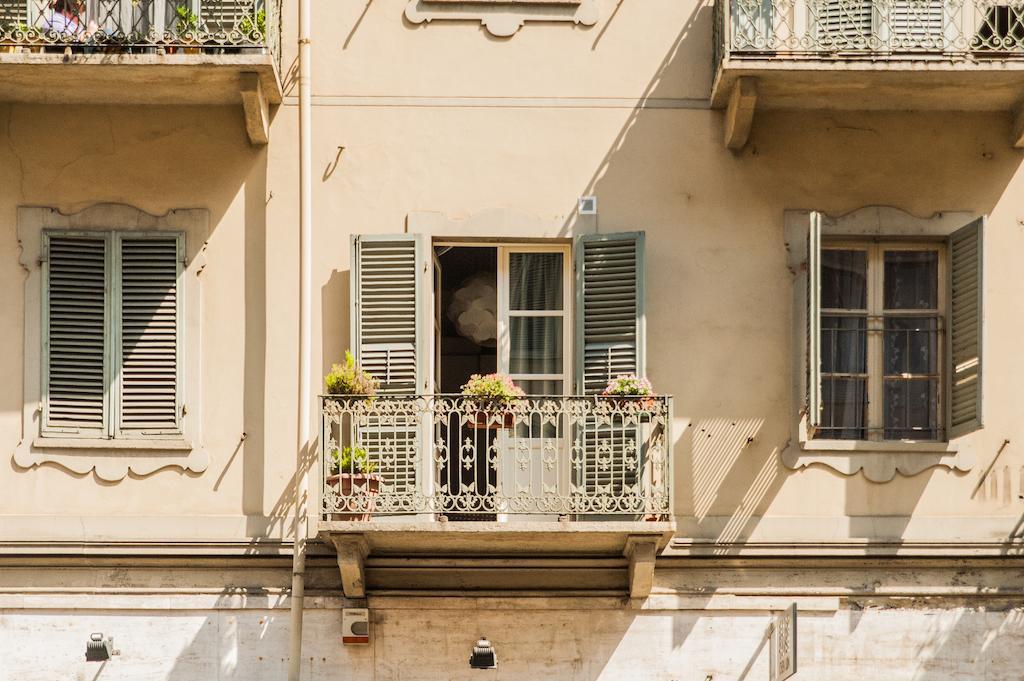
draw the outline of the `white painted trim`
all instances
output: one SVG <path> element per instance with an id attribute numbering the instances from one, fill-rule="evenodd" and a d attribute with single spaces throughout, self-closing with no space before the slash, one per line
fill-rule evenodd
<path id="1" fill-rule="evenodd" d="M 20 262 L 27 273 L 24 288 L 25 313 L 24 326 L 24 389 L 21 439 L 13 454 L 13 461 L 19 468 L 30 469 L 43 464 L 53 464 L 78 474 L 93 472 L 99 479 L 114 482 L 124 479 L 129 473 L 145 476 L 168 467 L 197 472 L 206 471 L 210 458 L 202 444 L 200 399 L 201 395 L 201 337 L 199 332 L 202 291 L 202 273 L 206 265 L 205 249 L 210 230 L 209 212 L 204 209 L 174 209 L 163 215 L 152 215 L 133 207 L 119 204 L 98 204 L 73 214 L 65 214 L 51 207 L 18 207 L 17 231 L 21 252 Z M 59 447 L 36 447 L 42 396 L 42 312 L 43 268 L 40 262 L 43 230 L 108 232 L 114 230 L 149 232 L 182 232 L 185 236 L 186 262 L 181 275 L 184 328 L 191 331 L 185 334 L 180 356 L 184 375 L 181 400 L 187 411 L 181 419 L 181 437 L 173 439 L 175 446 L 163 447 L 164 440 L 139 441 L 135 448 L 149 450 L 146 454 L 131 452 L 120 446 L 96 449 L 94 441 L 81 448 L 74 439 L 63 438 Z M 192 444 L 187 450 L 176 443 L 181 439 Z"/>

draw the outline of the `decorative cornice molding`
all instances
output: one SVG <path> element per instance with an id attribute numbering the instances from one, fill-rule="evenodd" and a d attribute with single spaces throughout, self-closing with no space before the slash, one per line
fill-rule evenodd
<path id="1" fill-rule="evenodd" d="M 592 26 L 600 19 L 596 0 L 476 0 L 469 2 L 454 0 L 410 0 L 405 10 L 405 19 L 414 24 L 428 23 L 435 20 L 464 21 L 477 21 L 492 35 L 498 37 L 511 37 L 527 22 L 570 22 L 577 25 Z"/>

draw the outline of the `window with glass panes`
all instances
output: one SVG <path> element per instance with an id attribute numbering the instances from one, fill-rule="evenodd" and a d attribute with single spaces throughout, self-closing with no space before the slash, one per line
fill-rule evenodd
<path id="1" fill-rule="evenodd" d="M 816 434 L 818 438 L 858 440 L 943 440 L 943 394 L 944 264 L 944 246 L 936 244 L 868 242 L 829 242 L 822 248 L 820 301 L 821 311 L 821 424 Z"/>

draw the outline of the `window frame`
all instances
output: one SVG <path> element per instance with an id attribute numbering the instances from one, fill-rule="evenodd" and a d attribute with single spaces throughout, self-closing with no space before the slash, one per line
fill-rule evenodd
<path id="1" fill-rule="evenodd" d="M 811 437 L 815 444 L 834 442 L 859 442 L 908 444 L 919 443 L 944 443 L 948 441 L 948 394 L 949 372 L 946 365 L 948 334 L 949 301 L 945 284 L 948 278 L 948 255 L 945 241 L 930 239 L 825 237 L 822 241 L 821 250 L 857 250 L 866 252 L 867 270 L 867 308 L 863 311 L 866 315 L 866 388 L 867 406 L 864 431 L 866 437 L 854 439 L 827 437 Z M 884 372 L 884 336 L 886 316 L 917 316 L 937 318 L 936 366 L 938 380 L 936 438 L 906 438 L 894 439 L 885 437 L 884 393 L 886 376 Z M 884 308 L 885 268 L 885 253 L 890 251 L 904 251 L 913 252 L 934 251 L 938 253 L 936 279 L 937 307 L 929 310 L 913 310 L 903 314 L 894 314 Z M 823 316 L 850 314 L 855 311 L 820 307 L 819 299 L 819 314 Z M 819 375 L 822 380 L 826 372 L 822 370 Z"/>
<path id="2" fill-rule="evenodd" d="M 184 368 L 185 362 L 183 357 L 185 301 L 182 291 L 186 234 L 182 231 L 154 231 L 120 229 L 82 230 L 45 229 L 42 233 L 41 352 L 40 359 L 41 415 L 39 436 L 44 439 L 123 440 L 180 439 L 182 435 Z M 48 345 L 50 330 L 49 304 L 50 298 L 49 244 L 52 238 L 81 238 L 102 239 L 105 244 L 104 283 L 105 290 L 104 351 L 104 407 L 103 426 L 97 431 L 82 431 L 49 426 L 49 368 L 50 356 Z M 175 397 L 175 427 L 134 432 L 121 430 L 121 387 L 123 362 L 122 325 L 122 263 L 121 244 L 125 241 L 163 240 L 170 237 L 176 241 L 176 310 L 175 352 L 176 374 Z"/>
<path id="3" fill-rule="evenodd" d="M 572 264 L 573 264 L 572 244 L 516 243 L 499 243 L 497 245 L 498 265 L 497 281 L 498 287 L 498 371 L 509 374 L 514 381 L 560 381 L 562 385 L 561 395 L 571 394 L 572 370 L 574 366 L 574 339 L 575 319 Z M 562 310 L 512 310 L 510 303 L 511 288 L 510 273 L 510 262 L 512 253 L 556 253 L 562 255 Z M 511 320 L 515 317 L 553 317 L 562 319 L 562 373 L 538 374 L 510 373 L 511 338 Z"/>

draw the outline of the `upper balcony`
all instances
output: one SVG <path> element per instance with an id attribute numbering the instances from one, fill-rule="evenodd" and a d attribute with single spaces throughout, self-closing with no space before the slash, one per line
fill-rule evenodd
<path id="1" fill-rule="evenodd" d="M 281 102 L 279 0 L 0 0 L 0 101 L 63 104 L 217 105 L 242 103 L 245 108 L 247 128 L 253 143 L 266 143 L 267 108 Z"/>
<path id="2" fill-rule="evenodd" d="M 744 140 L 754 106 L 777 109 L 946 110 L 1012 111 L 1024 97 L 1024 3 L 1019 0 L 715 0 L 712 106 L 730 109 L 726 142 Z"/>
<path id="3" fill-rule="evenodd" d="M 643 570 L 637 568 L 667 544 L 671 534 L 671 399 L 582 396 L 531 396 L 504 403 L 483 404 L 459 395 L 390 396 L 373 398 L 329 397 L 322 398 L 319 535 L 338 549 L 348 595 L 362 595 L 362 560 L 369 555 L 388 556 L 618 557 L 630 566 L 630 592 L 643 592 Z"/>

